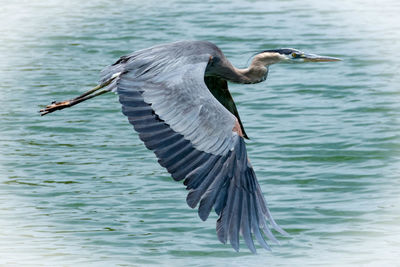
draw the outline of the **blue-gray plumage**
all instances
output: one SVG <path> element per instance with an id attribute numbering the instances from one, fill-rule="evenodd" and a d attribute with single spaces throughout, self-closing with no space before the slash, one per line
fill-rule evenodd
<path id="1" fill-rule="evenodd" d="M 239 233 L 248 247 L 254 254 L 256 250 L 253 241 L 253 235 L 264 249 L 270 249 L 263 236 L 262 232 L 272 241 L 277 242 L 271 231 L 270 226 L 282 234 L 287 235 L 274 221 L 267 206 L 246 151 L 244 139 L 247 137 L 234 102 L 228 90 L 227 81 L 239 83 L 257 83 L 266 79 L 269 66 L 277 62 L 334 61 L 339 59 L 308 54 L 292 49 L 266 50 L 256 55 L 248 69 L 237 69 L 228 61 L 219 48 L 210 42 L 200 41 L 182 41 L 153 47 L 135 52 L 123 57 L 102 71 L 100 83 L 97 87 L 71 100 L 53 103 L 40 111 L 44 115 L 73 105 L 107 92 L 116 92 L 122 105 L 122 111 L 137 132 L 147 148 L 154 151 L 161 166 L 165 167 L 176 181 L 184 180 L 188 192 L 186 203 L 192 208 L 199 206 L 198 213 L 201 220 L 206 220 L 213 208 L 219 216 L 216 228 L 218 239 L 224 243 L 229 241 L 235 250 L 239 251 Z"/>

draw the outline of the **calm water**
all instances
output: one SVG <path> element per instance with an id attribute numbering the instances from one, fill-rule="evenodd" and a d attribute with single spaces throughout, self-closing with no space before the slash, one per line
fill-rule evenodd
<path id="1" fill-rule="evenodd" d="M 161 266 L 309 266 L 339 266 L 350 265 L 395 266 L 400 255 L 400 168 L 400 72 L 400 25 L 398 17 L 400 6 L 398 0 L 338 1 L 297 0 L 275 1 L 144 1 L 45 1 L 7 1 L 1 4 L 0 45 L 0 266 L 141 266 L 146 265 Z M 230 86 L 246 129 L 251 138 L 248 144 L 248 152 L 275 219 L 292 235 L 288 238 L 280 237 L 281 245 L 273 245 L 273 251 L 251 255 L 244 246 L 238 254 L 229 245 L 221 245 L 215 235 L 215 214 L 205 223 L 185 203 L 186 191 L 182 185 L 173 181 L 157 163 L 154 154 L 146 150 L 121 113 L 116 95 L 108 94 L 74 108 L 41 118 L 37 113 L 40 105 L 74 96 L 95 85 L 100 70 L 123 54 L 153 45 L 183 39 L 200 39 L 215 42 L 236 66 L 243 67 L 254 52 L 269 48 L 294 47 L 305 51 L 344 58 L 343 62 L 319 64 L 272 66 L 267 83 Z"/>

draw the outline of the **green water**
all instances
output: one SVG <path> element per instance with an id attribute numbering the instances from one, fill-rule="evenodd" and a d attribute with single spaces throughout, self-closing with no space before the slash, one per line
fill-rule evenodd
<path id="1" fill-rule="evenodd" d="M 400 43 L 399 2 L 394 0 L 342 1 L 293 0 L 279 1 L 99 1 L 3 1 L 0 31 L 0 265 L 13 266 L 307 266 L 395 266 L 400 255 L 400 168 L 400 72 Z M 154 155 L 144 147 L 120 111 L 117 95 L 107 94 L 73 108 L 44 117 L 38 116 L 39 105 L 72 97 L 96 85 L 99 71 L 125 53 L 157 44 L 183 39 L 209 40 L 216 43 L 236 66 L 243 67 L 254 52 L 281 47 L 293 47 L 304 51 L 343 58 L 342 62 L 316 64 L 278 65 L 271 68 L 267 82 L 253 85 L 230 85 L 245 127 L 251 139 L 247 144 L 249 156 L 275 219 L 291 235 L 287 238 L 277 235 L 282 245 L 272 245 L 272 253 L 258 249 L 258 255 L 251 255 L 243 244 L 239 253 L 218 241 L 215 232 L 215 213 L 205 223 L 185 204 L 186 190 L 159 166 Z"/>

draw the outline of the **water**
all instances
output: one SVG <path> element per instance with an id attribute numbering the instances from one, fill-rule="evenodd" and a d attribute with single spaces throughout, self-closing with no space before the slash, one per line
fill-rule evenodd
<path id="1" fill-rule="evenodd" d="M 0 24 L 0 144 L 0 264 L 7 266 L 160 266 L 294 266 L 365 266 L 396 266 L 400 254 L 399 162 L 400 154 L 400 96 L 399 59 L 400 44 L 399 1 L 338 1 L 322 2 L 317 0 L 255 1 L 123 1 L 46 1 L 8 1 L 2 4 L 2 20 Z M 247 132 L 251 138 L 247 145 L 249 155 L 275 219 L 292 235 L 288 239 L 277 235 L 282 245 L 273 245 L 273 251 L 251 255 L 243 245 L 239 254 L 229 246 L 220 244 L 215 235 L 215 214 L 205 223 L 185 204 L 186 190 L 172 179 L 157 163 L 154 154 L 146 150 L 121 113 L 117 97 L 109 94 L 73 108 L 44 117 L 38 117 L 39 105 L 72 97 L 95 85 L 100 70 L 123 54 L 153 45 L 183 39 L 200 39 L 215 42 L 236 66 L 243 67 L 254 52 L 278 47 L 293 47 L 304 51 L 344 58 L 342 62 L 320 64 L 278 65 L 272 67 L 267 82 L 254 85 L 230 85 Z"/>

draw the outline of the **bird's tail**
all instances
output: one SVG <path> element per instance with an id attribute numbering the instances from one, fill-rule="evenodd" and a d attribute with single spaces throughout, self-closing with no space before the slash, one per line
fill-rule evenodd
<path id="1" fill-rule="evenodd" d="M 128 60 L 128 58 L 123 56 L 117 61 L 113 64 L 108 66 L 102 70 L 100 74 L 100 78 L 99 82 L 100 84 L 105 83 L 116 77 L 120 77 L 119 76 L 124 70 L 126 63 Z M 112 82 L 107 85 L 107 89 L 112 92 L 116 92 L 117 88 L 116 83 L 118 79 L 114 79 Z"/>

